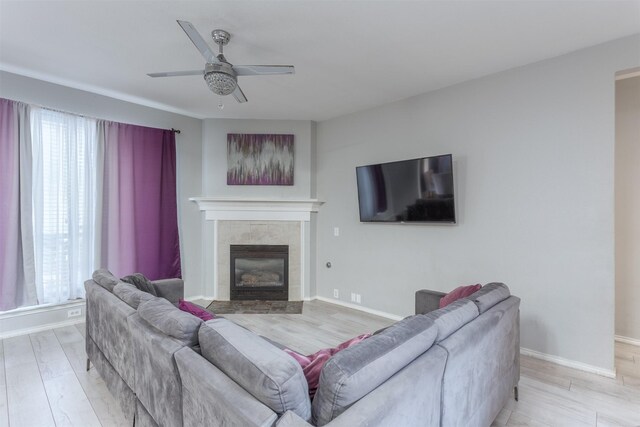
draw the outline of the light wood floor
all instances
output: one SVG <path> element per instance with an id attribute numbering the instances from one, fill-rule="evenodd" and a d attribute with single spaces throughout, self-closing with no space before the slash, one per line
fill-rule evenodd
<path id="1" fill-rule="evenodd" d="M 123 426 L 128 425 L 95 369 L 85 372 L 84 323 L 18 337 L 5 339 L 0 342 L 0 427 L 37 426 Z M 497 417 L 492 426 L 640 426 L 640 347 L 616 343 L 617 379 L 610 379 L 523 356 L 521 362 L 520 401 L 511 400 Z M 361 333 L 370 332 L 389 325 L 391 321 L 365 313 L 318 301 L 305 302 L 303 315 L 224 315 L 228 318 L 256 332 L 304 353 L 312 353 L 321 348 L 332 346 Z"/>

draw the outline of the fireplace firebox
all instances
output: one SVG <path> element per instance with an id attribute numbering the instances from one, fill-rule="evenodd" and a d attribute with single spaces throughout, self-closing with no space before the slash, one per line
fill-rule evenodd
<path id="1" fill-rule="evenodd" d="M 288 245 L 230 245 L 230 300 L 288 300 Z"/>

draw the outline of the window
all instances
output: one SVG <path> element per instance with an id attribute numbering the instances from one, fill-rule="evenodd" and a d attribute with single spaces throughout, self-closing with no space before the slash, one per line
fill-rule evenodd
<path id="1" fill-rule="evenodd" d="M 96 164 L 97 148 L 97 124 L 95 120 L 40 108 L 33 108 L 31 115 L 33 170 L 33 214 L 36 284 L 39 304 L 58 303 L 84 296 L 83 281 L 90 277 L 93 270 L 95 251 Z"/>

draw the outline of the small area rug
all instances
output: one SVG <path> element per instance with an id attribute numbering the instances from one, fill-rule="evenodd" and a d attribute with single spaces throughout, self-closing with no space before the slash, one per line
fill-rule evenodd
<path id="1" fill-rule="evenodd" d="M 258 301 L 254 300 L 230 301 L 214 301 L 206 307 L 206 310 L 216 315 L 221 314 L 302 314 L 303 301 Z"/>

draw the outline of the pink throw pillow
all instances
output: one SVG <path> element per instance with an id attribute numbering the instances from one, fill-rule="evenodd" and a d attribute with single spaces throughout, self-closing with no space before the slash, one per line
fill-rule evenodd
<path id="1" fill-rule="evenodd" d="M 478 291 L 482 287 L 479 283 L 475 285 L 461 286 L 458 287 L 441 298 L 439 305 L 439 308 L 442 308 L 450 304 L 459 299 L 467 297 Z"/>
<path id="2" fill-rule="evenodd" d="M 191 302 L 180 299 L 179 301 L 178 308 L 183 311 L 191 314 L 203 320 L 203 321 L 207 321 L 215 318 L 215 316 L 201 307 Z"/>
<path id="3" fill-rule="evenodd" d="M 323 366 L 329 358 L 340 351 L 356 344 L 371 336 L 371 334 L 363 334 L 344 342 L 334 348 L 323 349 L 311 355 L 305 356 L 286 348 L 283 350 L 288 354 L 294 358 L 301 366 L 306 379 L 308 383 L 309 393 L 310 398 L 313 399 L 314 396 L 318 387 L 319 377 Z"/>

